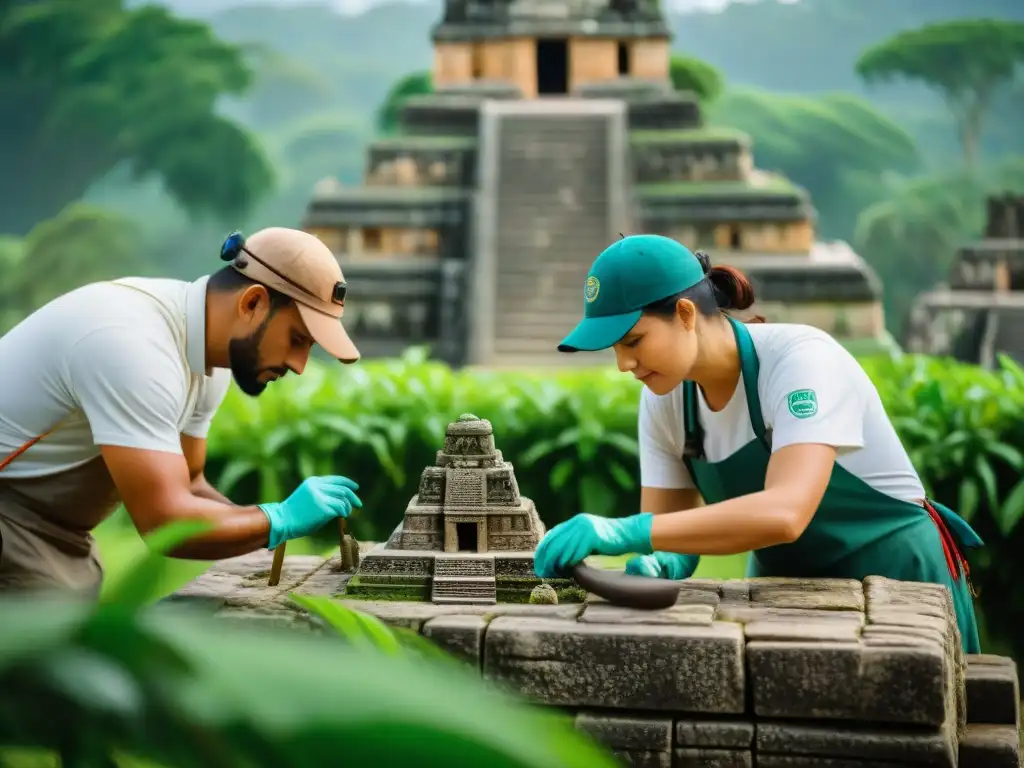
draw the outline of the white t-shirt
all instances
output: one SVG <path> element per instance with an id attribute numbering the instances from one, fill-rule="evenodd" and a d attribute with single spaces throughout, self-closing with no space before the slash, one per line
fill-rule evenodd
<path id="1" fill-rule="evenodd" d="M 205 358 L 205 296 L 207 277 L 191 283 L 176 280 L 132 278 L 118 281 L 134 287 L 104 283 L 89 284 L 52 300 L 0 338 L 0 461 L 71 414 L 62 426 L 19 456 L 0 473 L 0 479 L 38 477 L 74 468 L 98 456 L 100 444 L 181 453 L 181 434 L 205 439 L 211 422 L 232 381 L 229 369 L 207 369 Z"/>
<path id="2" fill-rule="evenodd" d="M 885 412 L 875 386 L 852 355 L 828 334 L 806 324 L 747 324 L 760 364 L 758 391 L 764 423 L 773 452 L 790 445 L 811 443 L 828 444 L 838 449 L 837 463 L 880 493 L 905 501 L 917 501 L 925 496 L 921 481 Z M 683 385 L 660 397 L 644 387 L 639 407 L 639 435 L 641 484 L 645 487 L 668 489 L 694 488 L 694 484 L 682 459 L 685 433 Z M 742 374 L 733 395 L 723 410 L 711 412 L 698 386 L 698 419 L 704 431 L 704 451 L 707 461 L 716 462 L 728 457 L 754 439 Z"/>

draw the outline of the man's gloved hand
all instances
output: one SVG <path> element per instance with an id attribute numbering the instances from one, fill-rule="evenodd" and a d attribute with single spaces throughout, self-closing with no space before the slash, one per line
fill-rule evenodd
<path id="1" fill-rule="evenodd" d="M 539 544 L 534 557 L 535 574 L 540 578 L 555 578 L 566 577 L 570 569 L 592 554 L 617 555 L 632 553 L 649 554 L 652 550 L 650 539 L 653 515 L 648 512 L 622 518 L 606 518 L 588 514 L 579 514 L 567 521 L 552 528 Z"/>
<path id="2" fill-rule="evenodd" d="M 696 570 L 701 556 L 664 552 L 659 551 L 649 555 L 642 555 L 632 558 L 626 563 L 625 570 L 627 574 L 674 580 L 681 580 L 690 578 Z"/>
<path id="3" fill-rule="evenodd" d="M 282 542 L 312 534 L 337 517 L 348 517 L 354 507 L 362 507 L 362 502 L 355 493 L 359 486 L 354 481 L 342 476 L 322 476 L 306 478 L 285 501 L 260 504 L 270 523 L 269 549 L 273 550 Z"/>

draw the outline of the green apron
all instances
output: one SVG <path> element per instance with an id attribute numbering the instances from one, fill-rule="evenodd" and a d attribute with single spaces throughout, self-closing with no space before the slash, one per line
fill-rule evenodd
<path id="1" fill-rule="evenodd" d="M 942 505 L 925 499 L 924 506 L 885 496 L 836 463 L 822 503 L 803 534 L 793 543 L 772 546 L 751 552 L 747 576 L 850 578 L 861 580 L 872 574 L 898 580 L 943 584 L 950 589 L 965 653 L 981 653 L 967 563 L 956 540 L 968 547 L 982 547 L 983 541 L 961 517 Z M 697 417 L 697 396 L 695 382 L 683 382 L 686 440 L 683 459 L 707 505 L 762 491 L 771 452 L 766 436 L 758 390 L 759 361 L 747 328 L 729 317 L 737 342 L 750 419 L 756 438 L 722 461 L 711 463 L 703 455 L 703 431 Z"/>

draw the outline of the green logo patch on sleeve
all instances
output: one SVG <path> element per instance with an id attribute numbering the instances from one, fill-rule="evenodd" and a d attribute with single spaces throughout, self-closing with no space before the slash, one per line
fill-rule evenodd
<path id="1" fill-rule="evenodd" d="M 789 412 L 795 417 L 802 419 L 809 418 L 815 415 L 818 411 L 818 403 L 814 390 L 808 389 L 802 389 L 791 392 L 787 397 L 787 404 Z"/>

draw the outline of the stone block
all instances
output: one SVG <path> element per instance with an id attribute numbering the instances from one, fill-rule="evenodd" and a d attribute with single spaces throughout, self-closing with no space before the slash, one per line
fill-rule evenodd
<path id="1" fill-rule="evenodd" d="M 864 615 L 855 611 L 829 611 L 806 609 L 765 607 L 739 603 L 722 602 L 716 612 L 716 620 L 746 624 L 758 621 L 786 622 L 794 624 L 810 622 L 845 623 L 860 629 L 865 623 Z"/>
<path id="2" fill-rule="evenodd" d="M 740 714 L 744 709 L 743 633 L 737 625 L 716 622 L 710 625 L 594 624 L 522 617 L 502 616 L 492 621 L 485 636 L 483 675 L 540 703 L 553 705 L 702 713 Z"/>
<path id="3" fill-rule="evenodd" d="M 483 639 L 489 619 L 483 615 L 457 614 L 455 615 L 444 615 L 429 619 L 422 625 L 422 634 L 444 650 L 478 668 L 482 658 Z"/>
<path id="4" fill-rule="evenodd" d="M 1004 725 L 978 725 L 970 724 L 959 742 L 959 768 L 1021 768 L 1020 752 L 1020 736 L 1016 727 Z"/>
<path id="5" fill-rule="evenodd" d="M 584 710 L 577 713 L 575 720 L 575 727 L 585 732 L 600 743 L 612 749 L 622 749 L 636 751 L 647 751 L 668 753 L 672 750 L 673 722 L 671 717 L 661 717 L 636 714 L 612 714 L 601 712 Z"/>
<path id="6" fill-rule="evenodd" d="M 626 608 L 604 603 L 594 603 L 586 605 L 578 620 L 587 623 L 642 624 L 676 625 L 682 624 L 710 626 L 716 609 L 711 605 L 676 605 L 666 609 L 656 610 L 646 610 Z"/>
<path id="7" fill-rule="evenodd" d="M 774 755 L 758 755 L 757 762 L 757 768 L 896 768 L 893 763 L 840 757 L 809 757 Z"/>
<path id="8" fill-rule="evenodd" d="M 926 645 L 896 648 L 863 646 L 849 643 L 753 641 L 746 646 L 747 665 L 754 711 L 758 717 L 777 718 L 860 720 L 877 722 L 940 726 L 953 714 L 947 694 L 945 656 L 940 649 Z"/>
<path id="9" fill-rule="evenodd" d="M 745 750 L 749 751 L 753 746 L 755 731 L 754 723 L 738 720 L 678 720 L 675 725 L 675 746 L 690 748 L 716 748 Z"/>
<path id="10" fill-rule="evenodd" d="M 583 711 L 576 714 L 575 723 L 577 728 L 608 749 L 622 765 L 632 768 L 672 768 L 672 719 L 625 714 L 619 715 Z"/>
<path id="11" fill-rule="evenodd" d="M 533 605 L 522 603 L 493 604 L 489 605 L 469 604 L 437 605 L 427 602 L 377 601 L 350 599 L 341 601 L 347 608 L 371 614 L 391 625 L 403 627 L 419 632 L 426 621 L 440 616 L 461 615 L 493 616 L 508 615 L 523 615 L 571 621 L 575 620 L 583 608 L 583 604 L 549 605 Z"/>
<path id="12" fill-rule="evenodd" d="M 857 623 L 848 621 L 844 622 L 840 621 L 812 620 L 804 622 L 796 622 L 773 620 L 752 621 L 745 625 L 745 636 L 748 641 L 764 640 L 769 641 L 815 641 L 856 643 L 860 636 L 860 628 Z"/>
<path id="13" fill-rule="evenodd" d="M 680 591 L 677 600 L 677 605 L 707 605 L 715 607 L 722 601 L 720 590 L 714 587 L 708 588 L 703 585 L 694 585 L 691 580 L 681 581 Z"/>
<path id="14" fill-rule="evenodd" d="M 861 633 L 862 639 L 866 645 L 910 646 L 924 644 L 930 644 L 936 647 L 944 649 L 946 645 L 946 638 L 943 632 L 931 627 L 894 626 L 873 624 L 865 626 Z"/>
<path id="15" fill-rule="evenodd" d="M 301 583 L 289 591 L 303 595 L 333 597 L 343 594 L 346 585 L 353 574 L 349 572 L 336 571 L 328 564 L 313 573 Z"/>
<path id="16" fill-rule="evenodd" d="M 927 729 L 886 729 L 862 725 L 857 726 L 784 723 L 778 722 L 758 722 L 756 728 L 756 751 L 759 763 L 764 756 L 775 755 L 856 759 L 893 765 L 923 765 L 956 768 L 956 745 L 949 728 Z"/>
<path id="17" fill-rule="evenodd" d="M 673 768 L 754 768 L 753 754 L 749 751 L 699 748 L 678 748 L 674 752 Z"/>
<path id="18" fill-rule="evenodd" d="M 990 724 L 1019 726 L 1019 708 L 1020 696 L 1017 666 L 1011 658 L 980 654 L 966 656 L 966 680 L 967 722 L 971 724 Z"/>
<path id="19" fill-rule="evenodd" d="M 861 581 L 844 579 L 798 579 L 759 578 L 748 580 L 750 601 L 752 604 L 778 608 L 827 610 L 834 611 L 863 611 L 865 607 L 863 587 Z"/>

